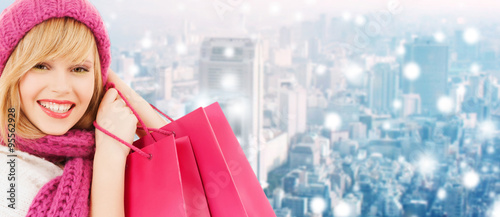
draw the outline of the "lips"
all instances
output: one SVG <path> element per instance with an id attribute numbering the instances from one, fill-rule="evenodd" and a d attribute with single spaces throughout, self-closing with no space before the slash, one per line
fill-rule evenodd
<path id="1" fill-rule="evenodd" d="M 76 104 L 70 101 L 62 100 L 43 99 L 37 101 L 38 104 L 45 113 L 51 117 L 60 119 L 68 117 L 71 113 Z"/>

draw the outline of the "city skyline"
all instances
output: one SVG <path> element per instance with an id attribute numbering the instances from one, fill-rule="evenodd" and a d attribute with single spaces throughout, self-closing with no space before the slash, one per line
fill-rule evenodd
<path id="1" fill-rule="evenodd" d="M 241 1 L 231 1 L 240 6 L 227 8 L 228 16 L 222 19 L 213 7 L 214 1 L 167 2 L 152 0 L 139 4 L 129 0 L 95 1 L 95 5 L 105 16 L 112 42 L 112 67 L 121 78 L 149 102 L 176 119 L 199 107 L 219 101 L 265 192 L 278 217 L 452 217 L 497 217 L 500 212 L 500 66 L 500 29 L 494 20 L 485 21 L 500 5 L 491 1 L 482 1 L 485 5 L 464 1 L 441 1 L 438 5 L 429 0 L 414 1 L 373 1 L 367 4 L 357 1 L 347 4 L 309 0 L 287 4 Z M 386 5 L 391 2 L 405 5 L 400 11 Z M 296 13 L 298 8 L 309 11 L 299 20 Z M 165 23 L 168 17 L 177 15 L 172 25 Z"/>
<path id="2" fill-rule="evenodd" d="M 223 16 L 219 16 L 214 4 L 221 3 L 228 5 L 228 1 L 214 0 L 166 1 L 150 0 L 146 1 L 124 0 L 93 0 L 93 4 L 98 8 L 107 24 L 113 46 L 135 49 L 142 38 L 149 34 L 155 37 L 166 34 L 182 32 L 186 24 L 195 31 L 207 33 L 216 36 L 233 36 L 249 37 L 257 29 L 261 28 L 265 29 L 296 25 L 302 22 L 317 20 L 320 14 L 327 14 L 328 18 L 335 17 L 345 18 L 351 23 L 361 19 L 365 22 L 376 21 L 373 15 L 383 11 L 387 12 L 392 7 L 396 8 L 401 12 L 392 17 L 393 24 L 399 27 L 409 24 L 418 29 L 430 28 L 434 31 L 444 31 L 451 27 L 459 26 L 480 28 L 497 23 L 495 12 L 500 8 L 500 3 L 493 0 L 484 0 L 476 2 L 446 0 L 437 2 L 429 0 L 412 1 L 394 0 L 356 1 L 330 1 L 308 0 L 291 2 L 277 1 L 270 2 L 264 1 L 230 1 L 231 5 L 225 8 Z M 15 0 L 5 0 L 0 2 L 0 10 L 4 9 Z"/>

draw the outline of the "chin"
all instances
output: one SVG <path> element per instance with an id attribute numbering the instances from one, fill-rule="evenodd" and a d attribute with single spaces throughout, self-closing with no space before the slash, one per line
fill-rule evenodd
<path id="1" fill-rule="evenodd" d="M 44 131 L 45 134 L 57 136 L 63 135 L 68 132 L 67 131 L 67 130 L 65 131 L 50 131 L 48 132 Z"/>
<path id="2" fill-rule="evenodd" d="M 52 128 L 45 128 L 47 129 L 40 130 L 44 133 L 48 135 L 57 135 L 55 136 L 63 135 L 68 132 L 69 128 L 65 129 L 67 128 L 62 129 L 64 128 L 54 129 L 55 128 L 50 129 Z"/>

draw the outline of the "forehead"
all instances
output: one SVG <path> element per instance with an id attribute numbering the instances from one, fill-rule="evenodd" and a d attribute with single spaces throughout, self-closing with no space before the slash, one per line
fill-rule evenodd
<path id="1" fill-rule="evenodd" d="M 95 55 L 94 52 L 95 50 L 89 48 L 88 50 L 83 49 L 79 49 L 75 51 L 71 52 L 71 50 L 65 50 L 68 48 L 62 48 L 62 49 L 52 53 L 44 57 L 42 56 L 43 60 L 41 61 L 63 61 L 71 63 L 77 64 L 85 62 L 94 63 L 95 59 Z"/>
<path id="2" fill-rule="evenodd" d="M 95 59 L 94 53 L 97 52 L 96 42 L 93 34 L 87 26 L 77 21 L 70 19 L 52 19 L 42 23 L 34 28 L 28 33 L 27 38 L 29 38 L 28 43 L 30 48 L 23 50 L 28 52 L 32 51 L 35 59 L 51 60 L 54 59 L 64 59 L 71 62 L 82 62 L 88 59 Z"/>

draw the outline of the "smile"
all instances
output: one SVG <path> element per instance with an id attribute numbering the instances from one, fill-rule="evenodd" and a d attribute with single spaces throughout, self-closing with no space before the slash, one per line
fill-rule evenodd
<path id="1" fill-rule="evenodd" d="M 75 106 L 75 104 L 69 101 L 48 100 L 39 100 L 37 102 L 45 113 L 50 116 L 56 118 L 65 118 L 70 115 L 70 114 L 72 110 Z"/>

